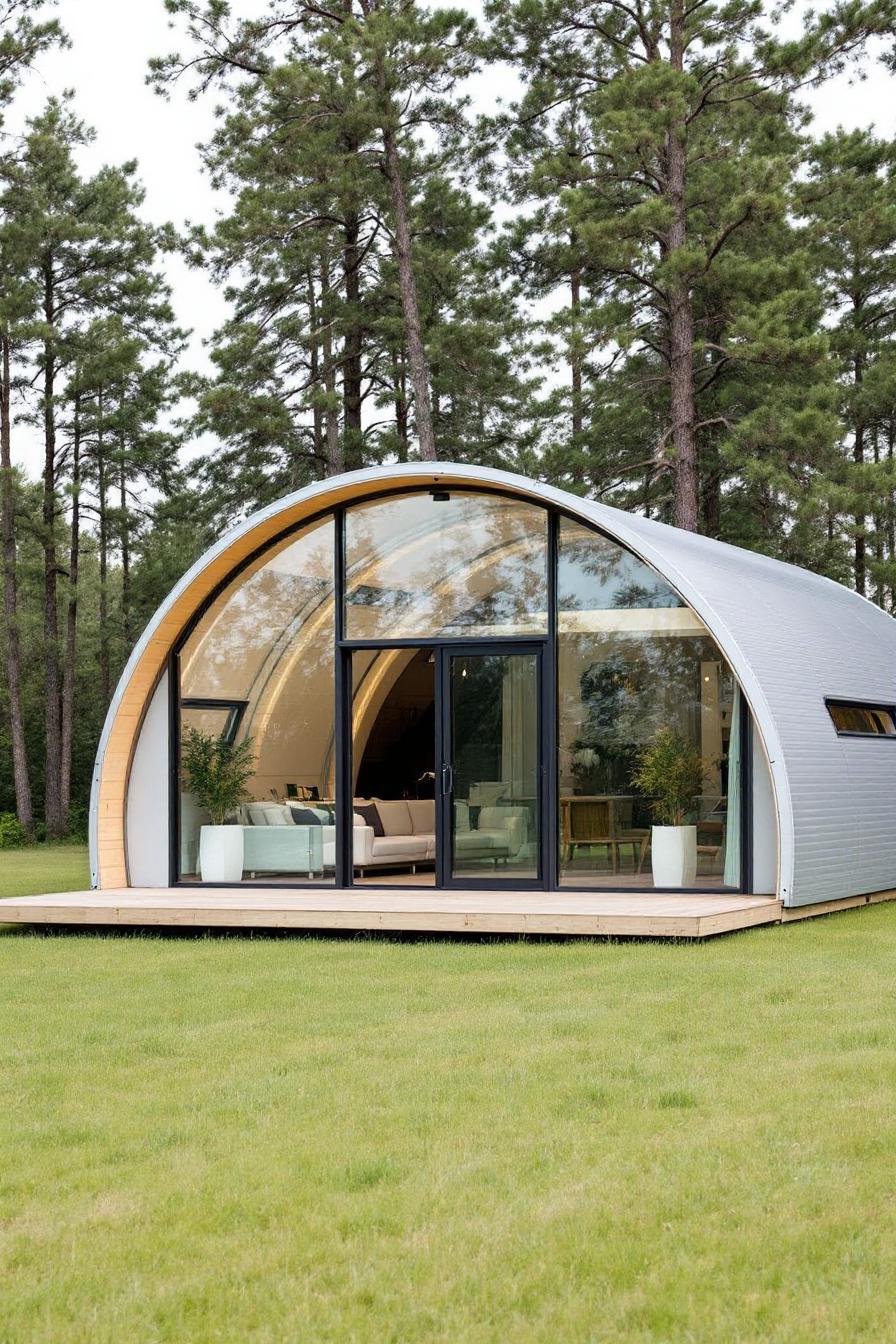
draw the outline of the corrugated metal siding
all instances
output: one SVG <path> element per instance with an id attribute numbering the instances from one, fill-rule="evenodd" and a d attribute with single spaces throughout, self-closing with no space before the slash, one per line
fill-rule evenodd
<path id="1" fill-rule="evenodd" d="M 896 887 L 896 741 L 838 739 L 824 704 L 825 695 L 896 701 L 896 621 L 845 588 L 793 567 L 579 498 L 516 475 L 462 464 L 424 464 L 377 468 L 351 474 L 354 486 L 387 489 L 391 478 L 419 478 L 421 487 L 457 483 L 490 485 L 553 504 L 596 524 L 640 555 L 673 583 L 706 623 L 737 675 L 765 744 L 775 797 L 779 834 L 779 892 L 788 905 L 808 904 Z M 265 520 L 306 500 L 326 508 L 328 495 L 347 481 L 342 477 L 319 483 L 269 506 L 226 535 L 184 577 L 148 625 L 125 670 L 108 714 L 98 754 L 91 811 L 91 849 L 95 865 L 98 787 L 105 747 L 122 694 L 157 626 L 195 576 Z"/>

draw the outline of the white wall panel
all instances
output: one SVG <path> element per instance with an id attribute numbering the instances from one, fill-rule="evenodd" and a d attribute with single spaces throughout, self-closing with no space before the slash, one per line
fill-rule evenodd
<path id="1" fill-rule="evenodd" d="M 142 723 L 132 762 L 127 796 L 126 835 L 129 884 L 133 886 L 169 886 L 169 722 L 168 675 L 166 671 L 157 685 Z"/>
<path id="2" fill-rule="evenodd" d="M 752 878 L 751 891 L 756 894 L 776 894 L 778 881 L 778 833 L 775 801 L 771 776 L 762 741 L 755 723 L 752 732 L 752 817 L 753 827 Z"/>

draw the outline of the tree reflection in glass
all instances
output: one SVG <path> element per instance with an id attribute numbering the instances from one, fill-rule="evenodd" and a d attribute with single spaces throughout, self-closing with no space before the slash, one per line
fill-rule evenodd
<path id="1" fill-rule="evenodd" d="M 547 626 L 547 513 L 539 507 L 493 495 L 459 492 L 442 499 L 420 492 L 354 506 L 346 512 L 346 636 L 353 639 L 449 636 L 496 637 L 546 633 Z"/>
<path id="2" fill-rule="evenodd" d="M 698 617 L 662 577 L 615 542 L 564 518 L 560 523 L 558 559 L 558 635 L 560 850 L 562 880 L 572 885 L 651 885 L 649 850 L 650 800 L 640 796 L 633 782 L 639 754 L 661 728 L 672 727 L 698 748 L 705 764 L 703 787 L 691 820 L 698 824 L 699 883 L 721 887 L 725 856 L 727 761 L 734 682 L 723 656 Z"/>
<path id="3" fill-rule="evenodd" d="M 287 805 L 287 799 L 311 804 L 322 823 L 330 823 L 334 789 L 334 523 L 330 516 L 283 541 L 247 566 L 215 599 L 187 639 L 180 656 L 181 698 L 246 701 L 236 740 L 253 737 L 258 761 L 249 787 L 254 803 Z M 194 815 L 188 795 L 183 796 L 181 814 L 181 874 L 190 875 L 194 870 L 193 840 L 203 819 Z M 275 868 L 262 870 L 272 877 L 303 871 L 286 853 L 266 857 L 259 842 L 254 848 Z M 326 863 L 325 880 L 333 881 L 333 865 Z"/>

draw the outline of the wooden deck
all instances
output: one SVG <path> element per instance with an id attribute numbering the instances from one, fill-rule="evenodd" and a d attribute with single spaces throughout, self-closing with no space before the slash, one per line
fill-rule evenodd
<path id="1" fill-rule="evenodd" d="M 700 938 L 782 920 L 781 902 L 766 896 L 616 892 L 447 892 L 424 889 L 345 891 L 330 888 L 276 889 L 257 887 L 237 889 L 105 889 L 0 900 L 0 924 L 225 928 L 328 929 L 454 933 L 529 934 Z"/>

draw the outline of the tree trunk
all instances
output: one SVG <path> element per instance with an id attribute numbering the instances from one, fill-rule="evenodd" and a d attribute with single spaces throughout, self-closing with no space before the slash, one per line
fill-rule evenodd
<path id="1" fill-rule="evenodd" d="M 571 427 L 573 439 L 579 439 L 582 434 L 584 424 L 582 390 L 582 345 L 580 325 L 581 309 L 581 270 L 577 267 L 572 270 L 570 278 L 572 329 L 569 351 L 571 380 Z M 574 235 L 570 242 L 575 245 Z"/>
<path id="2" fill-rule="evenodd" d="M 865 434 L 866 428 L 861 418 L 857 417 L 854 427 L 853 462 L 858 468 L 856 475 L 856 504 L 854 512 L 855 539 L 854 544 L 854 579 L 856 591 L 864 596 L 866 591 L 866 553 L 864 491 Z M 857 351 L 853 362 L 853 384 L 856 394 L 856 403 L 860 400 L 864 376 L 864 356 L 861 351 Z M 854 291 L 852 304 L 854 325 L 857 331 L 863 330 L 862 310 L 865 303 L 860 294 Z"/>
<path id="3" fill-rule="evenodd" d="M 18 820 L 29 835 L 33 834 L 34 818 L 24 727 L 21 686 L 21 655 L 18 622 L 17 557 L 15 526 L 15 492 L 11 455 L 10 339 L 5 331 L 0 337 L 2 348 L 2 385 L 0 389 L 0 529 L 4 583 L 4 620 L 6 635 L 6 663 L 10 716 L 10 727 L 15 795 Z"/>
<path id="4" fill-rule="evenodd" d="M 392 357 L 395 419 L 397 443 L 397 454 L 399 462 L 406 463 L 409 458 L 409 436 L 407 386 L 405 363 L 401 351 L 395 351 Z"/>
<path id="5" fill-rule="evenodd" d="M 345 468 L 343 445 L 340 439 L 336 384 L 336 371 L 333 342 L 333 328 L 329 300 L 331 280 L 329 259 L 325 255 L 321 263 L 321 312 L 323 324 L 322 335 L 323 381 L 326 398 L 324 412 L 324 429 L 327 475 L 331 477 L 342 473 Z"/>
<path id="6" fill-rule="evenodd" d="M 57 839 L 63 834 L 61 706 L 59 624 L 57 593 L 58 569 L 55 534 L 57 504 L 56 491 L 55 355 L 54 342 L 56 314 L 55 309 L 54 279 L 51 266 L 44 267 L 44 316 L 48 333 L 43 345 L 43 399 L 44 457 L 42 515 L 44 575 L 45 769 L 45 789 L 44 808 L 48 839 Z"/>
<path id="7" fill-rule="evenodd" d="M 884 535 L 883 518 L 880 507 L 880 497 L 878 487 L 879 474 L 875 472 L 875 506 L 873 514 L 873 546 L 875 565 L 875 576 L 874 581 L 875 601 L 881 608 L 885 608 L 884 573 Z M 873 461 L 877 467 L 880 463 L 880 427 L 876 423 L 872 431 L 872 449 Z"/>
<path id="8" fill-rule="evenodd" d="M 858 476 L 856 497 L 857 501 L 854 516 L 855 535 L 854 552 L 854 579 L 856 591 L 865 596 L 867 575 L 865 526 L 866 520 L 863 501 L 864 479 L 860 470 Z M 865 426 L 859 421 L 855 427 L 853 454 L 853 462 L 861 468 L 865 460 Z"/>
<path id="9" fill-rule="evenodd" d="M 76 390 L 74 402 L 74 417 L 71 478 L 72 501 L 70 526 L 68 591 L 62 684 L 61 731 L 61 807 L 64 826 L 68 824 L 71 799 L 71 776 L 75 685 L 80 531 L 80 393 Z"/>
<path id="10" fill-rule="evenodd" d="M 97 444 L 98 539 L 99 543 L 99 656 L 100 686 L 101 701 L 104 713 L 108 707 L 111 694 L 111 666 L 108 606 L 108 553 L 109 545 L 107 501 L 107 467 L 104 448 L 104 397 L 102 387 L 98 395 Z"/>
<path id="11" fill-rule="evenodd" d="M 670 378 L 671 439 L 673 447 L 673 522 L 683 530 L 698 531 L 699 495 L 696 438 L 696 415 L 693 362 L 694 326 L 691 292 L 686 280 L 678 279 L 670 283 L 668 297 L 668 342 Z M 683 123 L 670 128 L 666 147 L 667 167 L 666 193 L 672 214 L 668 235 L 668 252 L 671 259 L 686 246 L 687 238 L 685 191 L 686 185 L 686 128 Z M 675 0 L 670 23 L 670 63 L 675 70 L 682 71 L 684 64 L 684 20 L 681 0 Z"/>
<path id="12" fill-rule="evenodd" d="M 386 175 L 389 183 L 393 209 L 395 250 L 411 382 L 414 394 L 415 419 L 421 459 L 425 461 L 437 461 L 430 401 L 430 377 L 422 335 L 416 279 L 413 267 L 409 213 L 397 140 L 388 121 L 383 130 Z"/>
<path id="13" fill-rule="evenodd" d="M 309 364 L 309 379 L 312 390 L 312 432 L 313 452 L 316 463 L 322 465 L 325 461 L 324 411 L 320 393 L 322 389 L 320 350 L 320 317 L 317 305 L 314 275 L 310 265 L 305 275 L 308 293 L 308 320 L 310 339 Z"/>
<path id="14" fill-rule="evenodd" d="M 119 505 L 121 518 L 120 529 L 122 627 L 126 654 L 130 653 L 132 645 L 131 580 L 130 563 L 131 565 L 129 516 L 127 490 L 127 464 L 124 434 L 122 430 L 119 435 Z"/>
<path id="15" fill-rule="evenodd" d="M 362 398 L 362 333 L 361 316 L 359 223 L 357 214 L 349 213 L 344 222 L 342 267 L 346 306 L 345 330 L 343 350 L 343 406 L 344 464 L 346 469 L 355 470 L 363 467 Z"/>

